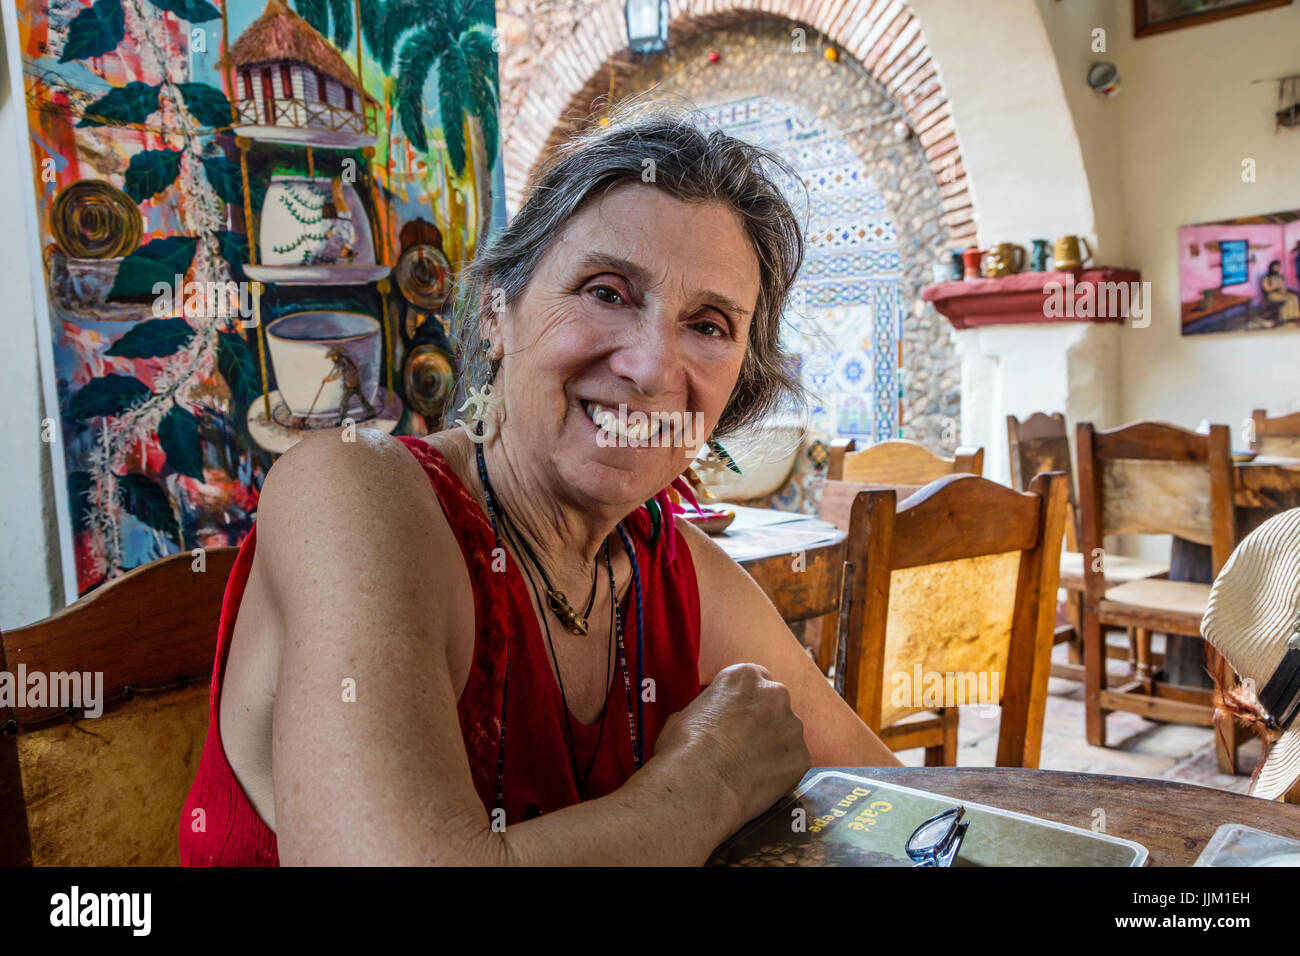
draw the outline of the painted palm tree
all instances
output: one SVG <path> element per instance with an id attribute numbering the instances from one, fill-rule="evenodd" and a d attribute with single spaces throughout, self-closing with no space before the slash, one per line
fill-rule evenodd
<path id="1" fill-rule="evenodd" d="M 353 13 L 355 0 L 294 0 L 295 11 L 322 35 L 331 38 L 336 46 L 345 51 L 349 49 L 353 39 L 354 18 Z M 383 0 L 360 0 L 362 33 L 373 55 L 377 48 L 378 28 L 382 15 Z"/>
<path id="2" fill-rule="evenodd" d="M 383 6 L 375 53 L 382 67 L 391 74 L 396 65 L 395 102 L 397 120 L 410 144 L 422 153 L 429 150 L 424 121 L 424 92 L 430 73 L 437 67 L 439 113 L 449 161 L 456 176 L 464 181 L 475 197 L 479 237 L 487 230 L 492 208 L 491 171 L 495 163 L 498 138 L 498 81 L 497 56 L 491 35 L 496 13 L 493 0 L 389 0 Z"/>

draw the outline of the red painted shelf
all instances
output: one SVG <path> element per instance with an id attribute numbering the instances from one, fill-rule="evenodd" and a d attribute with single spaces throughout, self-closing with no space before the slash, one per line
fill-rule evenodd
<path id="1" fill-rule="evenodd" d="M 1111 267 L 1097 267 L 1068 271 L 1024 272 L 1003 277 L 950 281 L 927 286 L 921 292 L 923 300 L 931 302 L 958 329 L 996 325 L 1067 322 L 1109 323 L 1122 321 L 1127 315 L 1128 297 L 1120 298 L 1119 284 L 1127 284 L 1130 291 L 1140 288 L 1140 271 Z M 1049 299 L 1057 296 L 1058 315 L 1047 315 Z"/>

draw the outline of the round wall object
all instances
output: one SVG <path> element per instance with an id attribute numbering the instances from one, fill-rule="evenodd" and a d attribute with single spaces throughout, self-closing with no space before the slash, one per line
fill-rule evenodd
<path id="1" fill-rule="evenodd" d="M 71 258 L 95 259 L 127 256 L 139 246 L 142 233 L 142 216 L 136 204 L 121 190 L 108 183 L 95 180 L 82 180 L 69 185 L 57 194 L 50 211 L 50 229 L 60 248 Z"/>

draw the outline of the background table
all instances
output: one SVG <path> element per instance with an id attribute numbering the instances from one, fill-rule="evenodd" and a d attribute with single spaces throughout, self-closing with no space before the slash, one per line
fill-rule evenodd
<path id="1" fill-rule="evenodd" d="M 880 768 L 818 768 L 808 773 L 836 770 L 940 794 L 953 798 L 1015 811 L 1085 829 L 1092 829 L 1096 809 L 1105 812 L 1105 833 L 1137 842 L 1149 849 L 1148 866 L 1191 866 L 1221 824 L 1239 823 L 1300 840 L 1300 806 L 1277 803 L 1224 791 L 1161 780 L 1118 776 L 1009 768 L 942 768 L 888 767 Z"/>
<path id="2" fill-rule="evenodd" d="M 754 577 L 789 625 L 813 619 L 834 611 L 839 607 L 846 534 L 829 523 L 809 515 L 729 505 L 716 505 L 736 511 L 737 519 L 727 531 L 712 537 L 715 542 Z"/>

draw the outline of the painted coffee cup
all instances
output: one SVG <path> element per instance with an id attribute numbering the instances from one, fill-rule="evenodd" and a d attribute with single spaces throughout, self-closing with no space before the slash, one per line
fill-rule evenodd
<path id="1" fill-rule="evenodd" d="M 373 401 L 378 389 L 382 342 L 380 323 L 373 317 L 359 313 L 320 311 L 290 313 L 269 323 L 266 328 L 267 343 L 280 395 L 294 415 L 315 417 L 337 416 L 344 390 L 343 375 L 327 380 L 335 371 L 335 363 L 328 353 L 338 346 L 357 368 L 362 392 L 368 401 Z"/>

